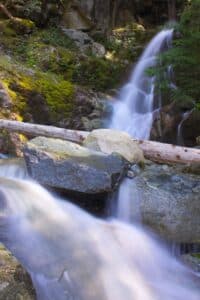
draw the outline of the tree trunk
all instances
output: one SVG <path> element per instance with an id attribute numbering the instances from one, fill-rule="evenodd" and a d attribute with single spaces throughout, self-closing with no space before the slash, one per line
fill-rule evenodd
<path id="1" fill-rule="evenodd" d="M 169 20 L 176 20 L 176 0 L 168 0 L 168 12 Z"/>
<path id="2" fill-rule="evenodd" d="M 52 126 L 40 125 L 34 124 L 15 121 L 4 120 L 0 119 L 0 127 L 9 131 L 23 133 L 27 135 L 32 137 L 37 136 L 43 136 L 55 138 L 59 138 L 65 140 L 67 140 L 78 143 L 81 143 L 88 134 L 87 132 L 65 129 Z"/>
<path id="3" fill-rule="evenodd" d="M 15 19 L 12 15 L 8 10 L 5 5 L 4 5 L 0 3 L 0 9 L 5 15 L 6 16 L 10 19 L 13 20 Z"/>
<path id="4" fill-rule="evenodd" d="M 143 151 L 146 158 L 156 162 L 171 163 L 200 163 L 200 149 L 189 148 L 185 147 L 176 146 L 171 144 L 167 144 L 151 141 L 145 141 L 147 140 L 140 141 L 136 140 L 139 144 Z M 81 131 L 59 128 L 58 127 L 41 125 L 26 123 L 15 121 L 4 120 L 0 119 L 0 128 L 10 130 L 8 131 L 20 132 L 32 136 L 39 136 L 39 135 L 48 137 L 57 138 L 74 142 L 81 144 L 86 137 L 88 136 L 89 132 Z"/>
<path id="5" fill-rule="evenodd" d="M 149 159 L 156 162 L 167 163 L 200 163 L 200 149 L 177 146 L 172 144 L 167 144 L 158 142 L 150 141 L 142 140 L 144 141 L 139 141 L 139 144 L 144 153 L 145 158 Z"/>

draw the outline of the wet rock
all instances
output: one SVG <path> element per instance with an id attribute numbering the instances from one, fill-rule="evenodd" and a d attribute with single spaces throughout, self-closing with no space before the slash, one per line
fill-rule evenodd
<path id="1" fill-rule="evenodd" d="M 33 288 L 31 280 L 28 274 L 27 273 L 13 256 L 0 244 L 0 300 L 35 300 L 36 296 Z"/>
<path id="2" fill-rule="evenodd" d="M 192 243 L 199 242 L 200 236 L 200 197 L 199 199 L 200 191 L 200 176 L 198 175 L 183 173 L 181 168 L 168 166 L 163 169 L 163 165 L 154 164 L 146 165 L 146 167 L 134 178 L 133 193 L 133 200 L 136 193 L 140 194 L 140 206 L 141 218 L 144 224 L 150 227 L 162 237 L 166 239 L 180 243 Z"/>
<path id="3" fill-rule="evenodd" d="M 185 141 L 185 145 L 190 146 L 194 146 L 198 145 L 198 138 L 200 135 L 200 126 L 196 125 L 199 124 L 200 124 L 200 111 L 198 110 L 194 110 L 184 122 L 182 128 L 182 133 L 184 141 Z M 197 137 L 197 141 L 196 139 Z"/>
<path id="4" fill-rule="evenodd" d="M 99 129 L 92 131 L 84 141 L 84 146 L 89 147 L 87 148 L 91 149 L 105 153 L 110 154 L 115 152 L 121 155 L 128 161 L 132 163 L 136 163 L 139 162 L 144 161 L 144 158 L 143 153 L 138 144 L 138 143 L 133 141 L 133 140 L 127 133 L 109 129 Z"/>
<path id="5" fill-rule="evenodd" d="M 195 272 L 199 273 L 200 275 L 200 253 L 196 253 L 198 254 L 186 254 L 181 256 L 182 261 Z"/>
<path id="6" fill-rule="evenodd" d="M 135 177 L 135 175 L 133 171 L 129 170 L 128 169 L 127 176 L 127 177 L 131 179 Z"/>
<path id="7" fill-rule="evenodd" d="M 20 135 L 16 133 L 9 132 L 3 131 L 4 132 L 0 133 L 0 152 L 6 154 L 12 155 L 20 157 L 24 154 L 22 154 L 22 149 L 24 145 L 24 143 L 22 140 Z"/>
<path id="8" fill-rule="evenodd" d="M 24 150 L 25 159 L 29 173 L 31 177 L 46 186 L 69 191 L 91 194 L 107 192 L 111 192 L 119 183 L 125 173 L 127 165 L 126 161 L 119 155 L 115 154 L 110 155 L 88 149 L 70 142 L 57 139 L 39 137 L 28 142 Z"/>

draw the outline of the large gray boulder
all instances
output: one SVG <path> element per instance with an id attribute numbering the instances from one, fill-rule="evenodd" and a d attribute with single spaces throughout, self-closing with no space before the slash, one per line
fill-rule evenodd
<path id="1" fill-rule="evenodd" d="M 184 173 L 179 169 L 165 165 L 150 164 L 146 166 L 144 170 L 133 179 L 130 183 L 132 191 L 131 208 L 132 214 L 135 218 L 135 210 L 140 211 L 140 217 L 143 223 L 148 226 L 161 236 L 168 240 L 174 241 L 180 243 L 200 243 L 200 176 L 192 174 Z M 140 207 L 135 207 L 136 200 Z"/>
<path id="2" fill-rule="evenodd" d="M 93 131 L 92 131 L 84 141 L 83 144 L 87 147 L 94 150 L 103 152 L 109 154 L 113 153 L 113 152 L 117 153 L 121 155 L 127 160 L 132 163 L 136 163 L 144 161 L 143 151 L 142 151 L 137 142 L 133 141 L 133 140 L 130 135 L 125 132 L 120 131 L 111 129 L 98 129 Z"/>
<path id="3" fill-rule="evenodd" d="M 24 150 L 24 155 L 28 170 L 29 173 L 33 179 L 46 186 L 72 191 L 90 194 L 109 192 L 113 190 L 114 188 L 120 181 L 123 176 L 126 169 L 127 163 L 122 157 L 116 154 L 110 155 L 91 150 L 70 142 L 57 139 L 38 137 L 28 142 Z"/>

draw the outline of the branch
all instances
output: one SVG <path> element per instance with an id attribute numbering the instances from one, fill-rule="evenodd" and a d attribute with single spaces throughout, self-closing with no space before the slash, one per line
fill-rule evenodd
<path id="1" fill-rule="evenodd" d="M 12 15 L 8 10 L 5 5 L 4 5 L 0 3 L 0 10 L 11 20 L 15 20 L 15 19 Z"/>

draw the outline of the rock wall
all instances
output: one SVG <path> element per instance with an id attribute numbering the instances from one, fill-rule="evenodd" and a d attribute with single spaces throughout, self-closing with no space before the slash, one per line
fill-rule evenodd
<path id="1" fill-rule="evenodd" d="M 79 0 L 57 1 L 53 0 L 41 1 L 19 1 L 15 0 L 8 3 L 8 7 L 14 15 L 31 18 L 35 21 L 37 21 L 43 25 L 52 17 L 63 15 L 65 20 L 69 27 L 71 26 L 75 26 L 81 27 L 86 30 L 90 29 L 94 26 L 104 32 L 116 26 L 123 26 L 133 21 L 143 23 L 143 25 L 156 24 L 162 24 L 167 21 L 171 10 L 168 6 L 168 1 L 164 0 L 145 0 L 141 1 L 135 0 Z M 181 5 L 182 7 L 184 0 L 180 5 L 178 0 L 177 8 L 179 9 Z"/>

